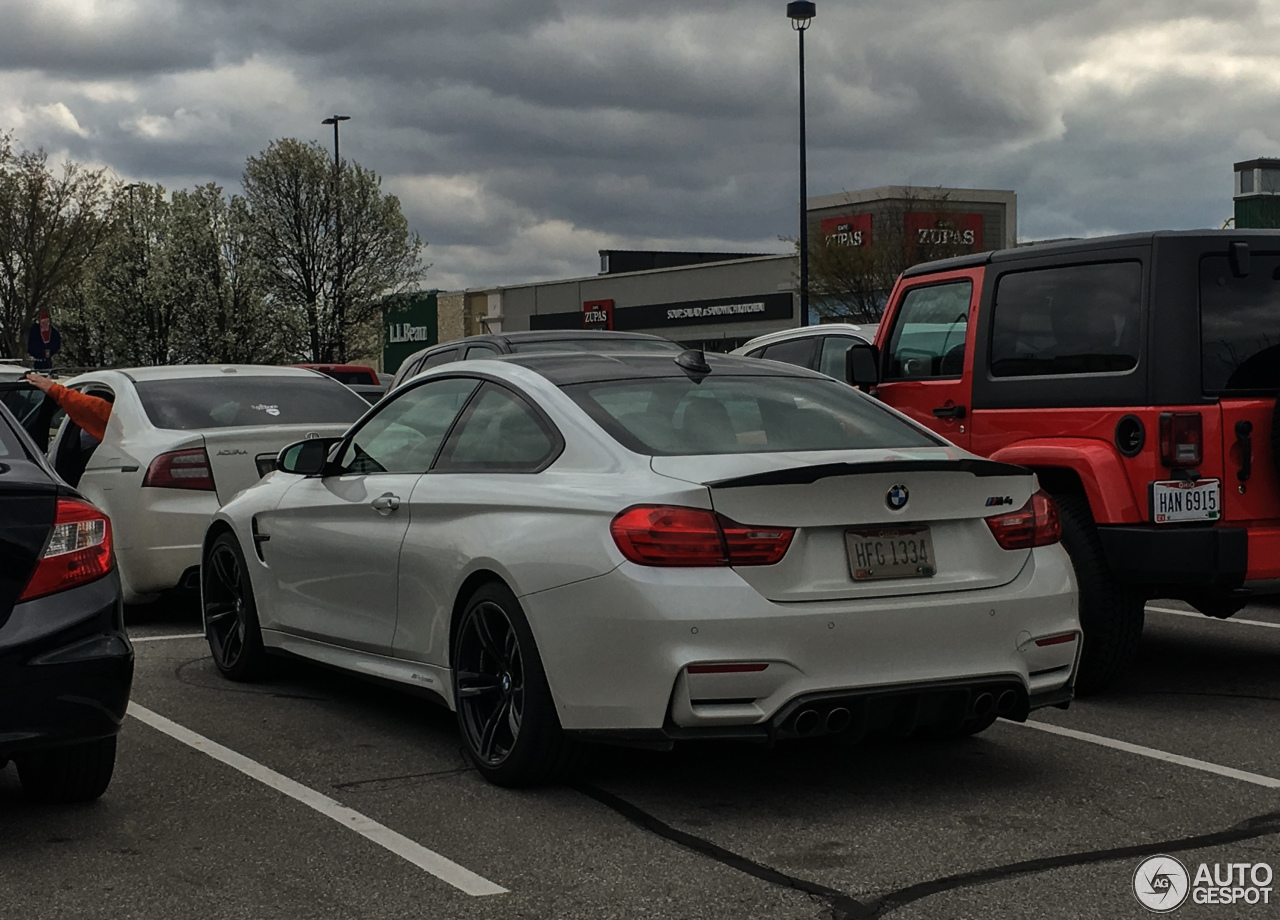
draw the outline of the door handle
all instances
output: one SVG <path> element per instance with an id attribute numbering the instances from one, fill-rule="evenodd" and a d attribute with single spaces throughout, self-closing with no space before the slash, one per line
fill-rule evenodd
<path id="1" fill-rule="evenodd" d="M 1252 454 L 1251 435 L 1253 428 L 1253 423 L 1245 419 L 1235 422 L 1234 430 L 1241 447 L 1241 465 L 1237 475 L 1238 479 L 1241 483 L 1248 481 L 1251 477 Z"/>
<path id="2" fill-rule="evenodd" d="M 960 419 L 965 417 L 966 411 L 964 405 L 952 405 L 948 406 L 937 407 L 932 410 L 933 416 L 937 418 L 947 418 Z"/>
<path id="3" fill-rule="evenodd" d="M 386 493 L 371 502 L 371 507 L 379 513 L 385 516 L 396 510 L 400 507 L 400 498 L 392 493 Z"/>

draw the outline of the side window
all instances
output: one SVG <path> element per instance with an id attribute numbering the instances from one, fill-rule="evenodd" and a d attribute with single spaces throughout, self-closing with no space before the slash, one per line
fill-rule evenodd
<path id="1" fill-rule="evenodd" d="M 825 375 L 841 381 L 846 380 L 846 355 L 850 346 L 861 340 L 851 336 L 834 335 L 822 337 L 822 343 L 818 370 Z"/>
<path id="2" fill-rule="evenodd" d="M 342 470 L 349 473 L 426 473 L 448 431 L 479 382 L 469 378 L 447 378 L 414 387 L 386 404 L 359 429 L 347 447 L 341 461 Z"/>
<path id="3" fill-rule="evenodd" d="M 433 469 L 437 472 L 534 472 L 540 470 L 557 452 L 559 444 L 557 437 L 525 401 L 515 393 L 493 384 L 485 384 L 484 388 L 471 403 Z"/>
<path id="4" fill-rule="evenodd" d="M 968 316 L 972 294 L 972 282 L 968 279 L 950 283 L 913 288 L 907 292 L 897 312 L 894 329 L 888 347 L 888 361 L 884 379 L 959 378 L 963 373 Z"/>
<path id="5" fill-rule="evenodd" d="M 415 369 L 415 373 L 453 361 L 458 357 L 458 348 L 453 348 L 434 353 L 426 357 L 422 362 L 420 366 Z"/>
<path id="6" fill-rule="evenodd" d="M 997 282 L 992 319 L 991 374 L 998 377 L 1125 372 L 1137 367 L 1141 339 L 1140 330 L 1142 267 L 1138 260 L 1029 270 L 1002 275 Z"/>
<path id="7" fill-rule="evenodd" d="M 472 345 L 467 348 L 463 359 L 482 359 L 496 356 L 498 353 L 497 349 L 487 345 Z"/>
<path id="8" fill-rule="evenodd" d="M 760 357 L 770 360 L 778 361 L 807 368 L 812 368 L 815 347 L 818 337 L 810 336 L 781 341 L 768 346 L 761 353 Z"/>

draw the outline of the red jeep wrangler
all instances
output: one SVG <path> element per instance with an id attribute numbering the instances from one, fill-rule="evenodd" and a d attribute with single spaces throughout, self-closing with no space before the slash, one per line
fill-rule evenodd
<path id="1" fill-rule="evenodd" d="M 905 271 L 893 289 L 874 346 L 854 345 L 848 359 L 848 379 L 969 451 L 1033 468 L 1062 509 L 1063 541 L 1077 569 L 1085 640 L 1076 688 L 1085 692 L 1103 687 L 1130 664 L 1136 652 L 1148 598 L 1181 598 L 1209 616 L 1229 617 L 1255 595 L 1280 592 L 1280 424 L 1276 409 L 1280 378 L 1280 231 L 1150 233 L 1032 246 L 923 264 Z"/>

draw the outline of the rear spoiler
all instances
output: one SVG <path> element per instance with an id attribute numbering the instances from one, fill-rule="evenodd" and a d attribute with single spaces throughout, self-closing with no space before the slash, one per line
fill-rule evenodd
<path id="1" fill-rule="evenodd" d="M 1031 475 L 1030 471 L 1024 467 L 988 460 L 973 458 L 963 458 L 954 460 L 898 460 L 863 463 L 834 463 L 800 467 L 738 477 L 707 483 L 710 488 L 734 488 L 763 486 L 811 484 L 822 479 L 843 476 L 892 473 L 964 472 L 980 478 Z"/>

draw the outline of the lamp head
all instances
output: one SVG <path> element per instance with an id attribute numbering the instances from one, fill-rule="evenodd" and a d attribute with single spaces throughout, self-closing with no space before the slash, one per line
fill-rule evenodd
<path id="1" fill-rule="evenodd" d="M 810 25 L 812 20 L 816 15 L 816 4 L 807 0 L 793 0 L 787 4 L 786 11 L 788 17 L 791 21 L 792 29 L 798 31 L 805 31 Z"/>
<path id="2" fill-rule="evenodd" d="M 323 125 L 333 125 L 343 121 L 350 120 L 350 116 L 342 115 L 334 115 L 324 119 L 322 122 Z"/>

